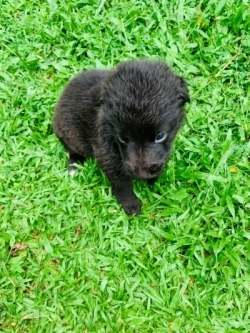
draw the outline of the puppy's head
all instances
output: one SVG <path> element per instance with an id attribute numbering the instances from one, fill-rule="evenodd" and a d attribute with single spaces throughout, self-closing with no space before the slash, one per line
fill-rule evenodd
<path id="1" fill-rule="evenodd" d="M 105 121 L 109 127 L 113 137 L 119 149 L 123 162 L 124 167 L 127 173 L 132 176 L 141 179 L 147 179 L 158 177 L 161 173 L 169 157 L 174 139 L 185 118 L 185 112 L 184 107 L 185 103 L 189 101 L 189 97 L 186 83 L 184 79 L 173 74 L 173 73 L 166 64 L 162 62 L 140 61 L 122 62 L 108 78 L 103 86 L 102 95 L 103 112 Z"/>

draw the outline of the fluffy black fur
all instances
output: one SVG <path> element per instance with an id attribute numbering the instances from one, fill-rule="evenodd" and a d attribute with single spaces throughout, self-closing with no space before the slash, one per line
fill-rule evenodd
<path id="1" fill-rule="evenodd" d="M 152 61 L 132 61 L 119 64 L 114 70 L 92 70 L 84 71 L 68 83 L 56 107 L 54 119 L 54 131 L 69 153 L 68 169 L 70 173 L 75 170 L 74 163 L 83 163 L 86 157 L 94 156 L 111 183 L 113 193 L 127 214 L 140 214 L 141 203 L 133 191 L 133 178 L 144 179 L 152 183 L 160 176 L 169 157 L 174 139 L 185 118 L 184 104 L 189 101 L 189 97 L 186 83 L 184 79 L 175 75 L 164 62 Z"/>

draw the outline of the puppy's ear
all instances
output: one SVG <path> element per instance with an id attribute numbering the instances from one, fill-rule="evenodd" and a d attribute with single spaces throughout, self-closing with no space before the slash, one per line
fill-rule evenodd
<path id="1" fill-rule="evenodd" d="M 183 105 L 188 102 L 190 102 L 190 99 L 187 86 L 186 80 L 182 77 L 178 77 L 179 83 L 180 85 L 178 99 L 180 101 L 181 105 Z"/>

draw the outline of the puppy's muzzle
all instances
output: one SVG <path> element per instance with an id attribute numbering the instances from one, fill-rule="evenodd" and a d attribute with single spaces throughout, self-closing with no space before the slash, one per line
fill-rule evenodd
<path id="1" fill-rule="evenodd" d="M 162 170 L 163 170 L 164 164 L 160 163 L 155 163 L 148 165 L 134 165 L 131 163 L 127 162 L 126 165 L 129 168 L 127 168 L 130 174 L 132 174 L 135 178 L 145 180 L 157 177 L 161 174 Z"/>

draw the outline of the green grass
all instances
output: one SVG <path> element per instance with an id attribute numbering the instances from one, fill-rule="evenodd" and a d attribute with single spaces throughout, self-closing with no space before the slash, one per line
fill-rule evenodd
<path id="1" fill-rule="evenodd" d="M 78 0 L 74 1 L 7 1 L 0 1 L 0 204 L 0 332 L 10 333 L 51 333 L 138 332 L 223 333 L 250 332 L 250 100 L 250 56 L 250 8 L 246 0 L 196 1 L 159 0 L 103 1 Z M 54 106 L 67 80 L 84 68 L 110 68 L 122 60 L 135 58 L 164 59 L 180 74 L 187 78 L 191 96 L 186 123 L 178 136 L 171 159 L 162 176 L 152 188 L 140 181 L 135 181 L 135 189 L 143 204 L 142 215 L 128 218 L 114 199 L 107 181 L 94 160 L 88 160 L 76 177 L 70 178 L 66 171 L 66 154 L 53 133 L 51 123 Z M 15 250 L 21 242 L 26 249 Z"/>

